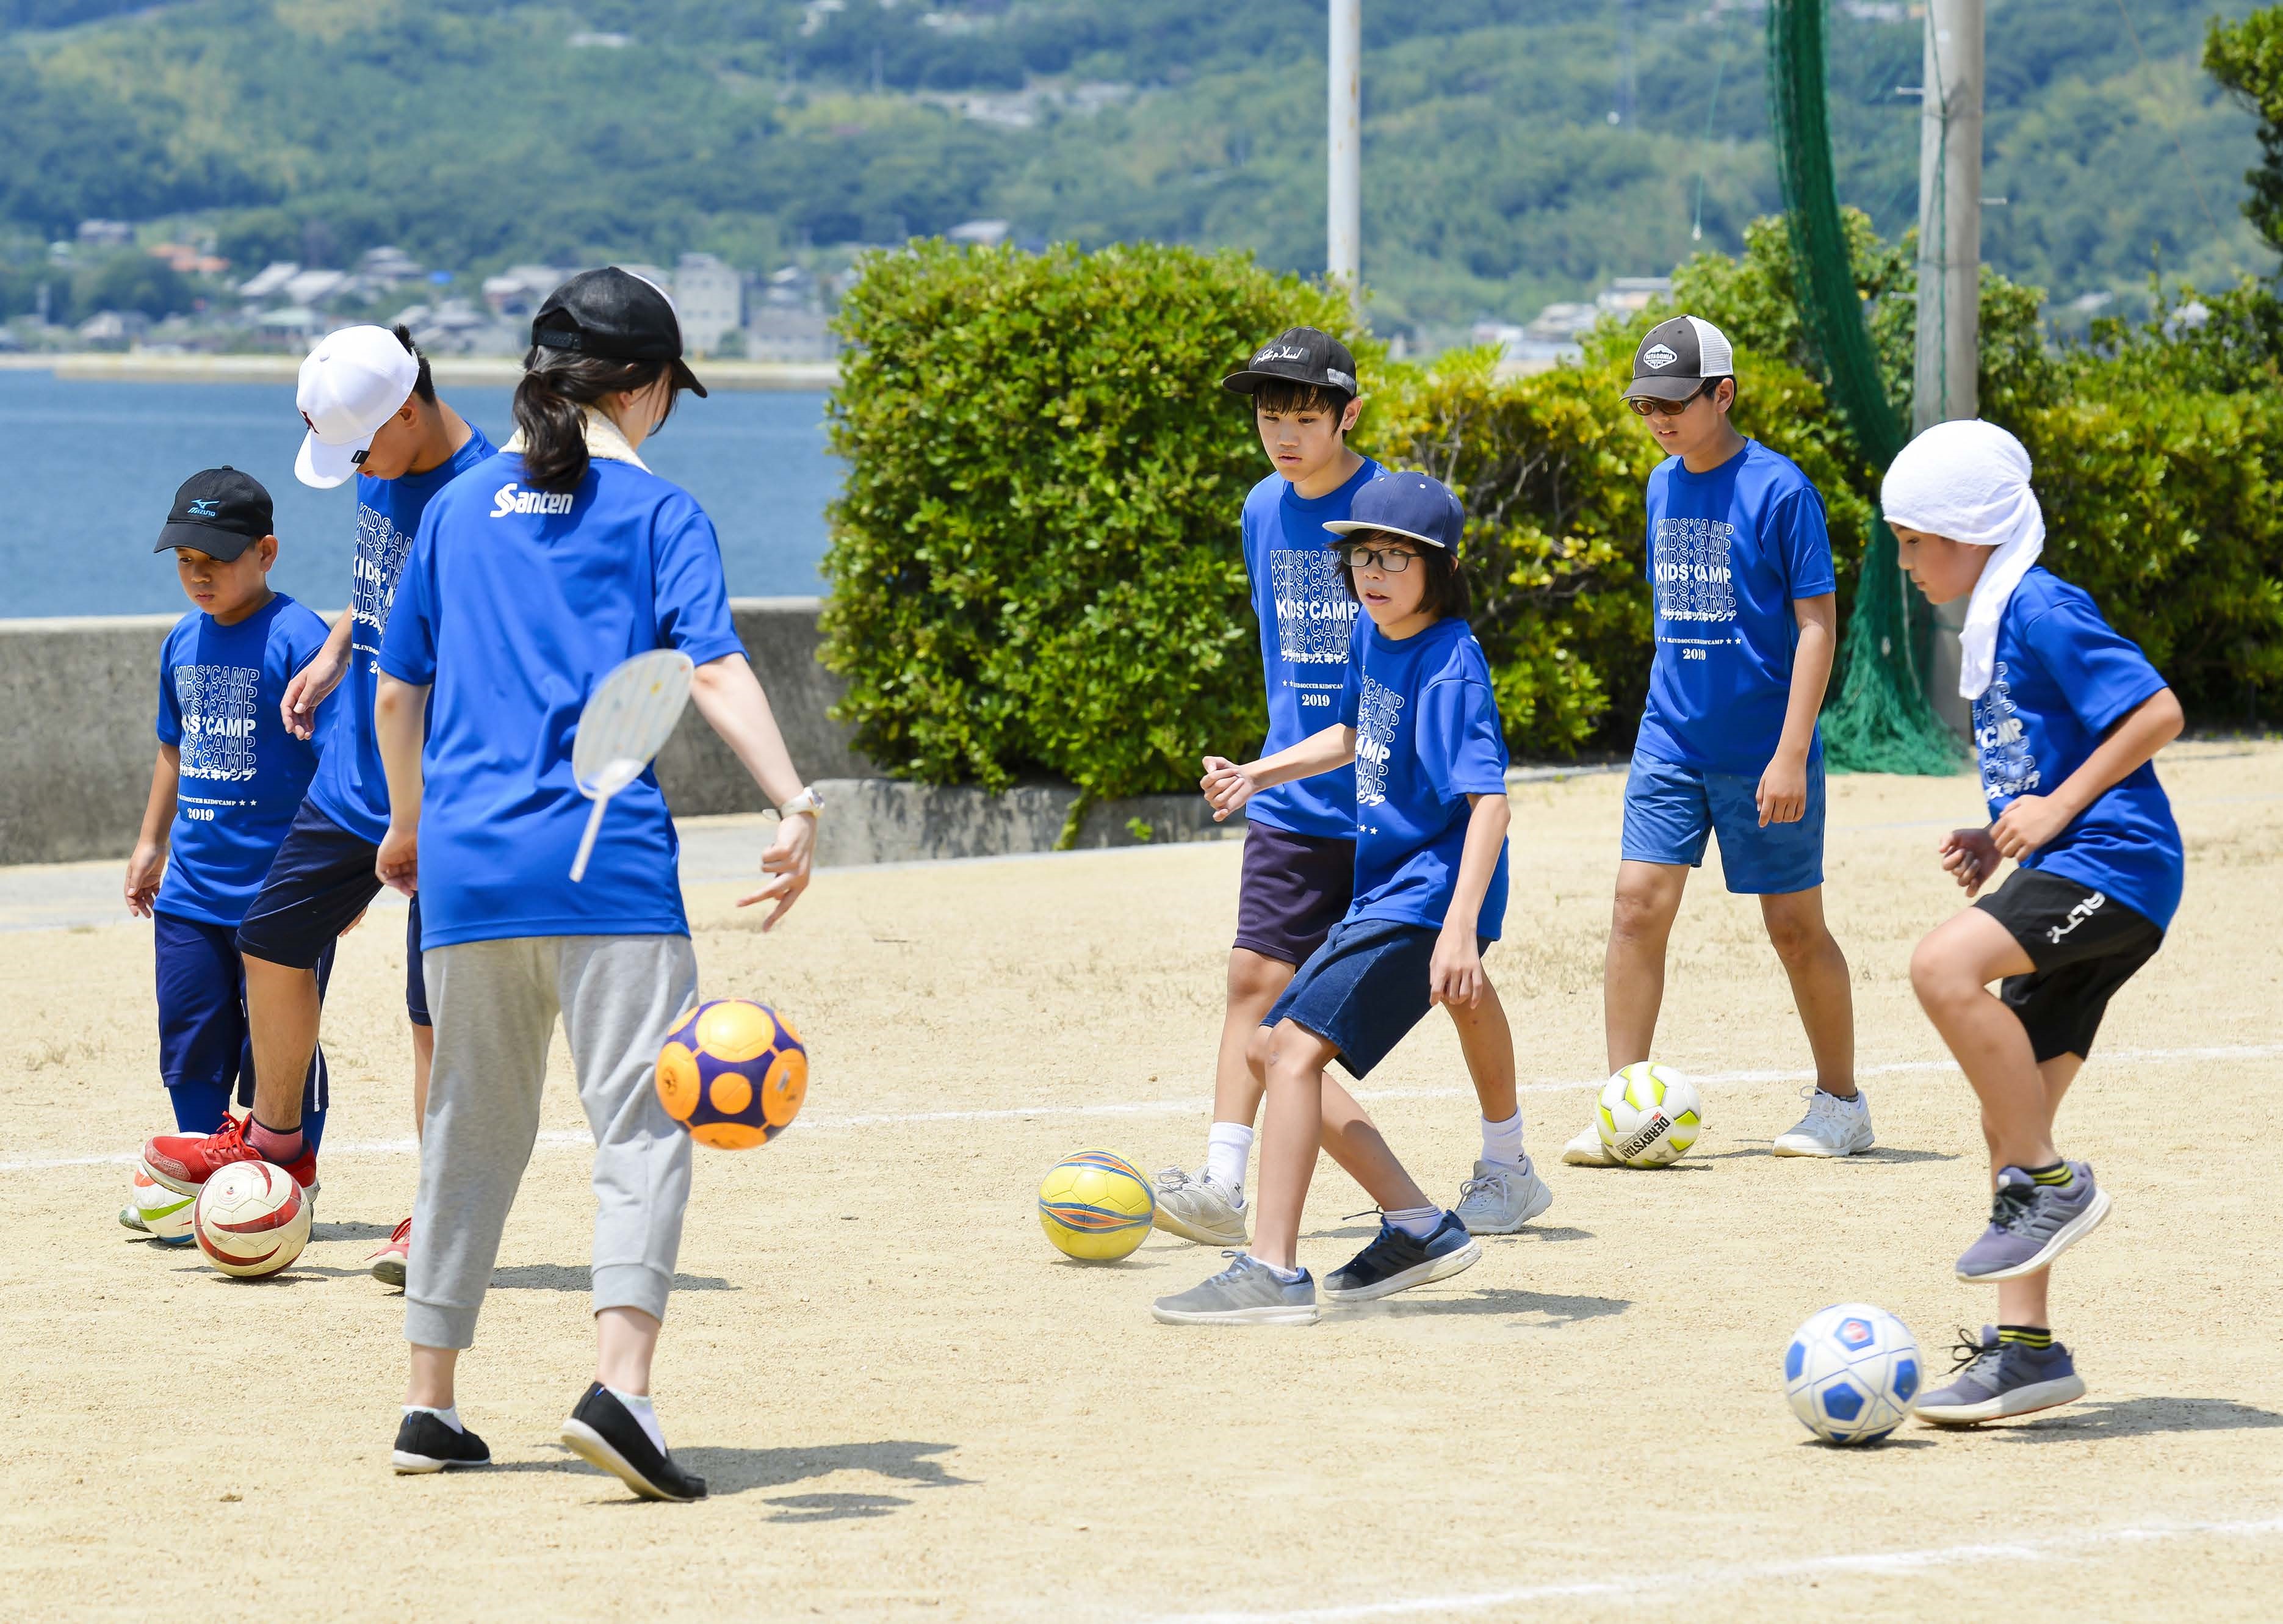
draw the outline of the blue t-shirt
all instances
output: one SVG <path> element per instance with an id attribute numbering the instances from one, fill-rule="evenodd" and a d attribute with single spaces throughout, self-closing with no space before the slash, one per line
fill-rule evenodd
<path id="1" fill-rule="evenodd" d="M 445 463 L 428 472 L 387 480 L 360 476 L 357 481 L 357 536 L 350 613 L 354 616 L 349 663 L 336 693 L 337 735 L 309 791 L 312 803 L 336 824 L 376 845 L 385 836 L 389 817 L 386 783 L 372 722 L 380 650 L 401 575 L 427 505 L 455 478 L 494 455 L 494 447 L 471 424 L 470 440 Z"/>
<path id="2" fill-rule="evenodd" d="M 581 707 L 596 685 L 626 659 L 658 648 L 679 648 L 698 665 L 744 651 L 732 624 L 716 533 L 697 503 L 681 488 L 631 463 L 596 458 L 575 491 L 559 495 L 525 488 L 521 457 L 504 454 L 452 483 L 429 506 L 403 576 L 378 663 L 404 683 L 431 685 L 419 839 L 419 883 L 424 947 L 535 935 L 688 934 L 679 884 L 677 839 L 655 773 L 648 770 L 612 800 L 582 882 L 567 877 L 591 805 L 575 785 L 571 758 Z"/>
<path id="3" fill-rule="evenodd" d="M 1367 457 L 1352 478 L 1324 497 L 1304 499 L 1281 474 L 1266 477 L 1249 493 L 1242 513 L 1243 544 L 1258 627 L 1269 720 L 1262 755 L 1282 751 L 1332 724 L 1349 668 L 1351 640 L 1362 607 L 1350 596 L 1327 523 L 1347 519 L 1355 493 L 1383 471 Z M 1272 787 L 1253 797 L 1245 809 L 1249 821 L 1305 836 L 1351 839 L 1354 834 L 1355 776 L 1352 768 Z"/>
<path id="4" fill-rule="evenodd" d="M 1707 473 L 1691 473 L 1679 457 L 1669 458 L 1650 474 L 1647 488 L 1647 577 L 1654 589 L 1656 644 L 1650 685 L 1636 747 L 1654 758 L 1708 771 L 1757 777 L 1769 765 L 1781 737 L 1798 635 L 1793 601 L 1835 592 L 1835 582 L 1822 498 L 1796 464 L 1756 441 L 1748 440 L 1742 450 Z M 1819 730 L 1812 736 L 1810 760 L 1820 757 Z"/>
<path id="5" fill-rule="evenodd" d="M 1972 707 L 1983 786 L 1993 822 L 2021 794 L 2050 795 L 2080 768 L 2119 720 L 2167 685 L 2139 647 L 2108 626 L 2087 592 L 2034 566 L 2017 586 L 1999 622 L 1991 684 Z M 2152 761 L 2107 790 L 2057 838 L 2031 855 L 2021 866 L 2061 875 L 2113 898 L 2166 928 L 2181 898 L 2184 863 L 2183 843 Z"/>
<path id="6" fill-rule="evenodd" d="M 299 739 L 284 728 L 280 710 L 286 683 L 323 648 L 330 629 L 319 616 L 288 596 L 277 593 L 261 611 L 227 627 L 202 611 L 187 613 L 173 627 L 162 648 L 156 730 L 160 741 L 180 750 L 178 804 L 169 833 L 169 859 L 154 907 L 161 913 L 220 925 L 237 926 L 257 892 L 309 785 L 339 704 L 331 698 L 320 707 L 311 740 Z"/>
<path id="7" fill-rule="evenodd" d="M 1440 929 L 1455 889 L 1471 809 L 1468 795 L 1503 793 L 1508 760 L 1485 655 L 1465 621 L 1443 619 L 1406 640 L 1390 640 L 1367 617 L 1358 625 L 1337 719 L 1357 730 L 1354 893 L 1348 918 L 1399 920 Z M 1500 936 L 1508 889 L 1508 857 L 1502 847 L 1478 916 L 1477 934 L 1492 940 Z"/>

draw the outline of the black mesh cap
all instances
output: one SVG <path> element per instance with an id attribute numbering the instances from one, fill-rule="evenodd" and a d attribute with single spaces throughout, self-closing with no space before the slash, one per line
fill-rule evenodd
<path id="1" fill-rule="evenodd" d="M 1322 331 L 1309 327 L 1290 328 L 1256 351 L 1244 367 L 1224 377 L 1224 388 L 1249 396 L 1267 382 L 1282 381 L 1340 392 L 1352 398 L 1360 393 L 1352 355 L 1343 343 Z"/>
<path id="2" fill-rule="evenodd" d="M 682 359 L 682 341 L 677 315 L 665 293 L 646 279 L 615 266 L 580 272 L 550 293 L 533 320 L 532 345 L 614 360 L 672 363 L 676 385 L 703 398 L 708 393 Z"/>

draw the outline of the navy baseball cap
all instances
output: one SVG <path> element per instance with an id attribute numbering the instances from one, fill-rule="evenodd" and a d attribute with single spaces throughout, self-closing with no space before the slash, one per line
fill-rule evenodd
<path id="1" fill-rule="evenodd" d="M 676 385 L 704 399 L 708 393 L 682 359 L 683 345 L 677 316 L 668 296 L 651 281 L 613 265 L 578 273 L 553 292 L 534 316 L 531 344 L 616 360 L 669 362 Z"/>
<path id="2" fill-rule="evenodd" d="M 1223 388 L 1249 396 L 1267 382 L 1282 381 L 1336 391 L 1352 397 L 1360 393 L 1353 357 L 1346 347 L 1327 332 L 1310 327 L 1293 327 L 1255 351 L 1245 367 L 1224 376 Z"/>
<path id="3" fill-rule="evenodd" d="M 153 552 L 191 548 L 223 562 L 235 560 L 259 539 L 274 532 L 272 501 L 265 488 L 253 477 L 226 465 L 191 475 L 178 489 Z"/>
<path id="4" fill-rule="evenodd" d="M 1358 532 L 1383 531 L 1441 549 L 1456 558 L 1466 519 L 1463 507 L 1453 493 L 1439 481 L 1419 472 L 1387 472 L 1364 485 L 1353 496 L 1349 519 L 1325 523 L 1324 528 L 1344 537 Z"/>

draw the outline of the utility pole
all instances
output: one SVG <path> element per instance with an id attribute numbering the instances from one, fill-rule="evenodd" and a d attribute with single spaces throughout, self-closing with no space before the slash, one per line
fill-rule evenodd
<path id="1" fill-rule="evenodd" d="M 1937 422 L 1977 417 L 1978 327 L 1985 0 L 1929 0 L 1926 18 L 1921 135 L 1913 434 Z M 1938 714 L 1962 735 L 1970 730 L 1970 707 L 1957 692 L 1965 599 L 1936 609 L 1930 697 Z"/>
<path id="2" fill-rule="evenodd" d="M 1329 144 L 1327 275 L 1331 281 L 1345 285 L 1356 319 L 1361 318 L 1360 245 L 1360 103 L 1361 0 L 1330 0 L 1329 53 Z"/>

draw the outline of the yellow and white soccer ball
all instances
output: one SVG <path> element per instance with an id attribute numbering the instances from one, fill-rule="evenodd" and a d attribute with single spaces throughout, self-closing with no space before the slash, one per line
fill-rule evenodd
<path id="1" fill-rule="evenodd" d="M 1655 1062 L 1641 1062 L 1625 1066 L 1609 1080 L 1601 1091 L 1596 1113 L 1596 1128 L 1603 1147 L 1613 1159 L 1628 1167 L 1648 1168 L 1671 1165 L 1695 1144 L 1702 1128 L 1702 1103 L 1695 1085 L 1674 1068 Z"/>
<path id="2" fill-rule="evenodd" d="M 1149 1234 L 1154 1219 L 1154 1191 L 1136 1166 L 1106 1149 L 1090 1148 L 1071 1154 L 1051 1168 L 1039 1189 L 1038 1211 L 1040 1225 L 1049 1241 L 1068 1257 L 1088 1261 L 1117 1261 L 1131 1254 Z"/>

